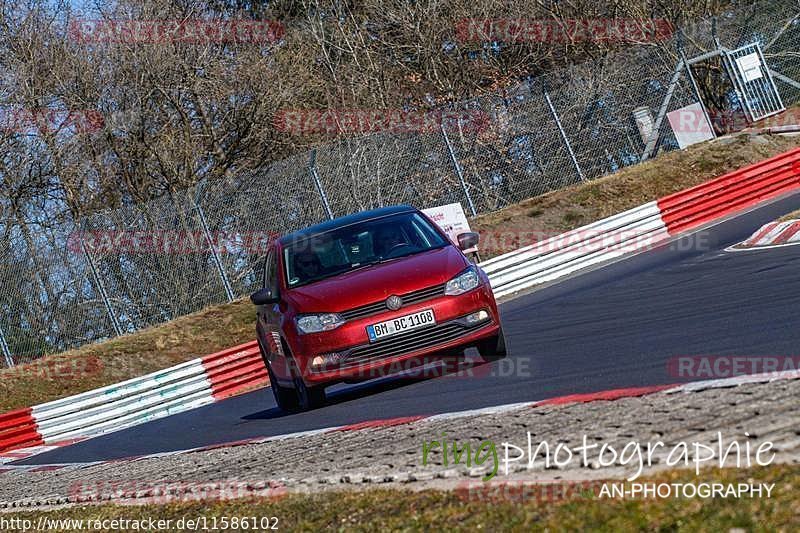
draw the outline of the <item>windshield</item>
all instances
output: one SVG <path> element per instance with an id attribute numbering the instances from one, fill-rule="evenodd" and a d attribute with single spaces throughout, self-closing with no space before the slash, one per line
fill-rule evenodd
<path id="1" fill-rule="evenodd" d="M 385 217 L 351 225 L 310 237 L 286 246 L 284 256 L 287 287 L 292 288 L 374 264 L 416 254 L 448 245 L 450 242 L 434 229 L 428 221 L 417 213 L 412 212 Z"/>

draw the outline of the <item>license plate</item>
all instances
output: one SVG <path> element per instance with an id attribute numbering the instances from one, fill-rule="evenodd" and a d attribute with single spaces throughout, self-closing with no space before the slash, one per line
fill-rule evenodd
<path id="1" fill-rule="evenodd" d="M 426 310 L 367 326 L 367 332 L 371 343 L 380 339 L 398 334 L 404 332 L 434 325 L 436 324 L 434 314 L 432 309 L 426 309 Z"/>

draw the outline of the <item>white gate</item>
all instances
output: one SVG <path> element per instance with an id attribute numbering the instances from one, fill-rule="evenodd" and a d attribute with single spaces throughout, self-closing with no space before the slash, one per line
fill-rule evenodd
<path id="1" fill-rule="evenodd" d="M 734 87 L 750 122 L 754 122 L 785 110 L 784 106 L 766 63 L 758 43 L 753 43 L 734 50 L 725 50 L 723 56 Z"/>

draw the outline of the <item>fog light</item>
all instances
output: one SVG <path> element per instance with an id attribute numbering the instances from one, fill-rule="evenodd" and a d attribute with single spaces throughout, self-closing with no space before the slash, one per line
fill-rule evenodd
<path id="1" fill-rule="evenodd" d="M 466 316 L 465 319 L 468 324 L 475 324 L 487 320 L 489 316 L 488 312 L 484 310 L 479 311 Z"/>
<path id="2" fill-rule="evenodd" d="M 316 369 L 324 369 L 324 367 L 335 365 L 343 360 L 347 356 L 347 352 L 333 352 L 314 357 L 311 362 L 312 367 Z"/>

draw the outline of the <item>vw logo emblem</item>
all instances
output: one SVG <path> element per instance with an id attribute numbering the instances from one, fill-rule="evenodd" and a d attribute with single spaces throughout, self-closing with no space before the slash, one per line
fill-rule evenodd
<path id="1" fill-rule="evenodd" d="M 388 309 L 393 310 L 397 310 L 401 308 L 403 304 L 403 300 L 399 297 L 395 295 L 393 295 L 386 299 L 386 305 Z"/>

